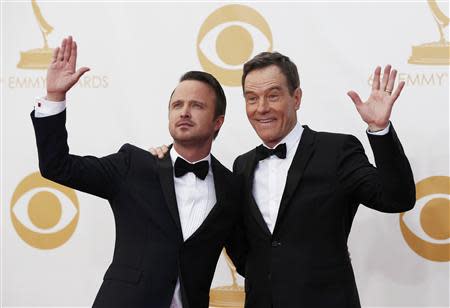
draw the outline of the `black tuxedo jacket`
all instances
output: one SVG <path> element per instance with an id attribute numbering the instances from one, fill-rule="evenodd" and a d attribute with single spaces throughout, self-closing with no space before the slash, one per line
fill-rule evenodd
<path id="1" fill-rule="evenodd" d="M 240 156 L 235 161 L 233 171 L 245 179 L 244 187 L 247 193 L 243 216 L 248 249 L 245 266 L 237 267 L 245 278 L 246 308 L 281 308 L 360 307 L 359 299 L 347 246 L 347 240 L 354 216 L 360 203 L 382 212 L 400 212 L 410 210 L 415 205 L 415 186 L 410 166 L 392 125 L 390 131 L 386 136 L 369 135 L 369 140 L 374 153 L 377 169 L 370 164 L 359 141 L 354 136 L 313 131 L 305 126 L 298 148 L 289 170 L 273 234 L 271 234 L 252 195 L 252 185 L 254 172 L 257 162 L 254 150 Z"/>
<path id="2" fill-rule="evenodd" d="M 64 185 L 107 199 L 114 213 L 116 232 L 114 256 L 94 303 L 94 307 L 129 307 L 168 308 L 172 300 L 177 279 L 180 279 L 183 304 L 183 308 L 207 308 L 209 303 L 209 292 L 217 261 L 225 243 L 229 241 L 230 233 L 239 214 L 239 209 L 237 188 L 238 184 L 231 173 L 212 156 L 211 159 L 217 202 L 203 223 L 189 239 L 183 240 L 174 187 L 172 162 L 169 155 L 160 161 L 148 152 L 128 144 L 123 145 L 118 153 L 100 158 L 89 156 L 82 157 L 69 154 L 65 125 L 66 111 L 60 114 L 43 118 L 36 118 L 33 111 L 31 115 L 35 130 L 41 174 L 46 178 Z"/>

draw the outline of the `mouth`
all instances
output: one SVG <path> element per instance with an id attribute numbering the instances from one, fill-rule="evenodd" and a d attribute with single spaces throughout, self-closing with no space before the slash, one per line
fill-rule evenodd
<path id="1" fill-rule="evenodd" d="M 188 121 L 181 121 L 176 123 L 176 127 L 185 128 L 192 127 L 195 125 L 192 122 Z"/>
<path id="2" fill-rule="evenodd" d="M 262 118 L 260 119 L 256 119 L 255 121 L 259 124 L 265 126 L 267 126 L 272 124 L 277 120 L 274 118 Z"/>

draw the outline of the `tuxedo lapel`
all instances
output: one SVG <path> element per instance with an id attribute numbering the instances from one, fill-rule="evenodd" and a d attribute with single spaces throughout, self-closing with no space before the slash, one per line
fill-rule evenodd
<path id="1" fill-rule="evenodd" d="M 285 186 L 281 201 L 274 230 L 274 235 L 279 228 L 280 223 L 283 217 L 284 213 L 292 198 L 299 184 L 304 173 L 303 171 L 307 164 L 314 151 L 314 142 L 315 132 L 311 130 L 306 126 L 304 126 L 304 130 L 301 137 L 298 147 L 293 160 L 289 169 Z"/>
<path id="2" fill-rule="evenodd" d="M 174 185 L 173 172 L 173 168 L 171 159 L 170 155 L 166 154 L 163 159 L 156 159 L 158 172 L 160 180 L 161 187 L 169 210 L 174 222 L 178 229 L 181 235 L 182 232 L 177 203 Z"/>
<path id="3" fill-rule="evenodd" d="M 214 180 L 214 184 L 217 202 L 217 203 L 221 203 L 226 196 L 226 189 L 227 185 L 229 185 L 225 180 L 225 176 L 223 168 L 217 160 L 212 154 L 211 156 L 211 166 Z"/>
<path id="4" fill-rule="evenodd" d="M 266 223 L 256 202 L 253 195 L 253 182 L 255 169 L 259 161 L 257 160 L 256 155 L 256 148 L 251 153 L 245 169 L 244 171 L 245 177 L 247 181 L 246 186 L 249 210 L 255 219 L 258 224 L 262 229 L 266 235 L 271 236 L 271 233 Z"/>

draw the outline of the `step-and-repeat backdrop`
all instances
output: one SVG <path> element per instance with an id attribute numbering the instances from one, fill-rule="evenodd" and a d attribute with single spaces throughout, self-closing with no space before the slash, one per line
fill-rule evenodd
<path id="1" fill-rule="evenodd" d="M 376 65 L 392 64 L 399 71 L 398 79 L 407 82 L 404 91 L 394 107 L 392 118 L 413 168 L 417 190 L 417 203 L 412 211 L 400 214 L 382 214 L 360 206 L 349 240 L 349 247 L 362 303 L 366 307 L 412 307 L 449 306 L 450 215 L 449 144 L 449 3 L 431 0 L 410 2 L 311 2 L 283 3 L 153 2 L 9 1 L 1 3 L 1 258 L 2 306 L 90 306 L 102 281 L 104 272 L 111 261 L 115 236 L 113 215 L 106 201 L 44 180 L 39 173 L 33 128 L 29 116 L 35 97 L 45 95 L 46 71 L 52 51 L 66 35 L 73 35 L 79 46 L 78 64 L 92 68 L 68 94 L 68 120 L 69 142 L 72 153 L 102 156 L 117 151 L 125 141 L 145 148 L 171 142 L 167 127 L 167 105 L 170 94 L 183 72 L 190 70 L 203 70 L 213 73 L 223 84 L 228 100 L 226 120 L 212 152 L 230 168 L 236 156 L 259 144 L 258 138 L 247 121 L 240 83 L 242 64 L 258 52 L 276 50 L 290 56 L 298 66 L 304 94 L 298 120 L 316 130 L 352 133 L 362 141 L 372 162 L 373 158 L 365 133 L 365 126 L 345 92 L 352 89 L 367 97 Z M 236 274 L 223 254 L 217 266 L 211 293 L 211 307 L 237 307 L 241 305 L 243 279 Z"/>

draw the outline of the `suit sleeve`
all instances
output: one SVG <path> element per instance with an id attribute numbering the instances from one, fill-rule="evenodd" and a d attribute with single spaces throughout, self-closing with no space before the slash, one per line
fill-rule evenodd
<path id="1" fill-rule="evenodd" d="M 122 146 L 118 153 L 100 158 L 92 156 L 80 156 L 69 154 L 69 148 L 67 142 L 67 131 L 65 126 L 66 118 L 66 110 L 58 114 L 42 118 L 36 118 L 33 111 L 31 116 L 35 132 L 39 161 L 39 168 L 42 176 L 57 183 L 110 200 L 114 198 L 116 192 L 119 190 L 121 182 L 126 176 L 129 166 L 129 152 L 127 145 Z"/>
<path id="2" fill-rule="evenodd" d="M 353 200 L 366 206 L 382 212 L 395 213 L 407 211 L 413 208 L 415 203 L 415 183 L 410 165 L 392 124 L 390 130 L 386 135 L 379 136 L 367 134 L 375 157 L 376 168 L 370 164 L 364 152 L 363 147 L 357 138 L 353 136 L 347 136 L 341 148 L 338 160 L 338 177 L 345 190 Z"/>
<path id="3" fill-rule="evenodd" d="M 233 173 L 235 192 L 235 201 L 237 204 L 237 218 L 234 226 L 230 235 L 225 244 L 226 251 L 235 266 L 237 271 L 241 276 L 245 277 L 245 267 L 248 250 L 248 244 L 246 236 L 245 226 L 243 216 L 244 218 L 244 206 L 246 206 L 245 200 L 245 196 L 243 176 L 237 171 L 236 162 L 239 159 L 236 159 L 233 165 Z"/>

